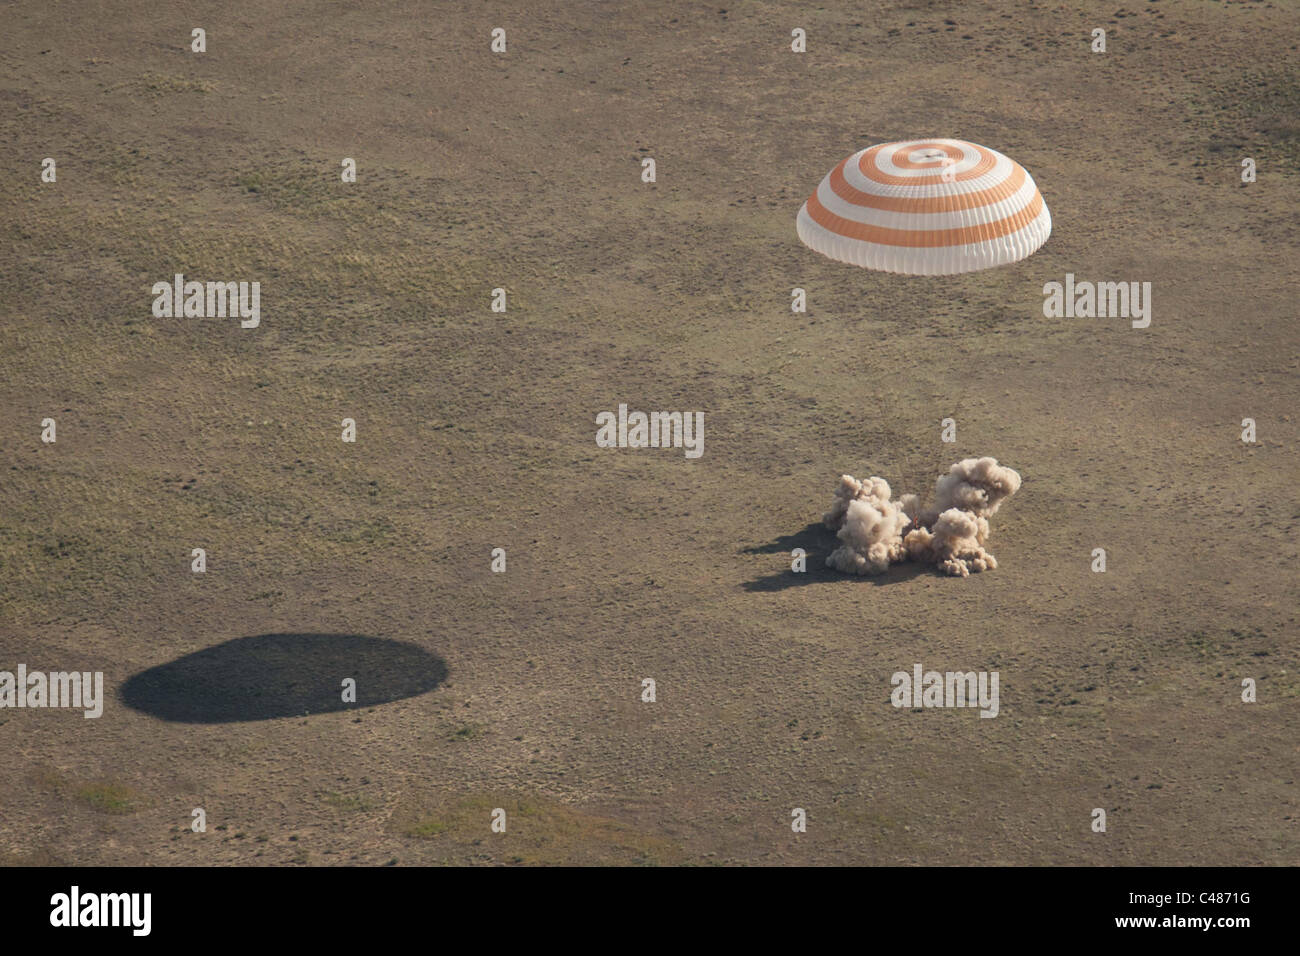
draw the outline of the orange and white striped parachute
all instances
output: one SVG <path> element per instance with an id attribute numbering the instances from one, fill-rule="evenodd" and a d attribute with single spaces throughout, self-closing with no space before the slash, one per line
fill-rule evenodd
<path id="1" fill-rule="evenodd" d="M 906 274 L 939 275 L 963 273 L 1019 261 L 1035 252 L 1049 238 L 1052 218 L 1033 179 L 1022 166 L 995 150 L 961 140 L 934 139 L 880 144 L 857 152 L 832 169 L 801 209 L 796 220 L 799 238 L 809 247 L 833 259 L 873 269 Z"/>

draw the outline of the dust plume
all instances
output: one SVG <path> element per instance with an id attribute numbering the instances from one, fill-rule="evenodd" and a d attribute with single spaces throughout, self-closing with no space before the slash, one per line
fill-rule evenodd
<path id="1" fill-rule="evenodd" d="M 932 564 L 951 575 L 966 577 L 971 573 L 997 568 L 996 559 L 984 548 L 990 534 L 989 521 L 1004 501 L 1020 489 L 1021 477 L 1015 470 L 1000 465 L 994 457 L 964 459 L 952 465 L 949 472 L 936 480 L 933 504 L 922 510 L 918 496 L 904 493 L 897 501 L 891 500 L 891 488 L 884 479 L 873 476 L 861 483 L 849 474 L 841 476 L 830 511 L 823 516 L 825 527 L 836 531 L 841 543 L 827 559 L 827 565 L 841 571 L 861 575 L 882 573 L 893 563 L 910 560 Z"/>
<path id="2" fill-rule="evenodd" d="M 838 529 L 838 536 L 842 543 L 828 558 L 827 564 L 847 573 L 866 574 L 883 572 L 890 564 L 903 560 L 906 554 L 901 531 L 911 522 L 899 503 L 891 501 L 891 489 L 886 481 L 874 476 L 861 483 L 849 475 L 842 475 L 831 510 L 822 517 L 827 528 Z"/>

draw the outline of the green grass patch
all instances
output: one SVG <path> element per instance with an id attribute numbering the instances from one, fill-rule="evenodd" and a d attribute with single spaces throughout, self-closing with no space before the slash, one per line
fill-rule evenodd
<path id="1" fill-rule="evenodd" d="M 136 812 L 143 802 L 139 794 L 128 786 L 110 781 L 88 783 L 74 788 L 73 795 L 77 801 L 97 811 L 112 815 L 124 815 Z"/>
<path id="2" fill-rule="evenodd" d="M 449 862 L 458 863 L 489 861 L 531 866 L 576 865 L 678 865 L 688 860 L 681 845 L 613 818 L 593 814 L 542 796 L 501 794 L 466 798 L 444 806 L 422 807 L 397 816 L 395 826 L 402 834 L 419 839 L 436 841 Z M 491 826 L 495 809 L 505 810 L 505 833 L 493 833 Z"/>

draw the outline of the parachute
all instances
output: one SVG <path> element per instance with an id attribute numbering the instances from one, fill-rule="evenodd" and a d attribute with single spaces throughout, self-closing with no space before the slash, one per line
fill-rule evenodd
<path id="1" fill-rule="evenodd" d="M 1051 215 L 1033 179 L 1022 166 L 995 150 L 961 140 L 935 139 L 880 144 L 857 152 L 831 170 L 798 212 L 797 229 L 800 239 L 813 250 L 836 260 L 876 270 L 915 275 L 945 275 L 969 272 L 1019 261 L 1037 251 L 1051 234 Z"/>

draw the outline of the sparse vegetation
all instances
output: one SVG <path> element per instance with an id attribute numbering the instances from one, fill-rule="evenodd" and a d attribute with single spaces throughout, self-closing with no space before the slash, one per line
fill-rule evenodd
<path id="1" fill-rule="evenodd" d="M 349 812 L 369 811 L 377 805 L 369 795 L 357 793 L 343 794 L 331 791 L 324 793 L 321 797 L 322 802 L 326 805 L 342 811 Z"/>
<path id="2" fill-rule="evenodd" d="M 411 837 L 440 841 L 439 850 L 465 862 L 480 856 L 501 862 L 524 865 L 553 865 L 566 863 L 656 865 L 671 865 L 687 862 L 685 851 L 673 841 L 640 831 L 634 826 L 536 795 L 525 796 L 499 795 L 467 798 L 442 808 L 409 812 L 399 831 Z M 499 807 L 506 813 L 506 833 L 492 834 L 489 828 L 492 812 Z"/>
<path id="3" fill-rule="evenodd" d="M 132 813 L 139 809 L 142 801 L 141 796 L 131 788 L 122 784 L 113 782 L 96 782 L 77 786 L 73 792 L 78 801 L 95 810 L 112 815 L 122 815 Z"/>

